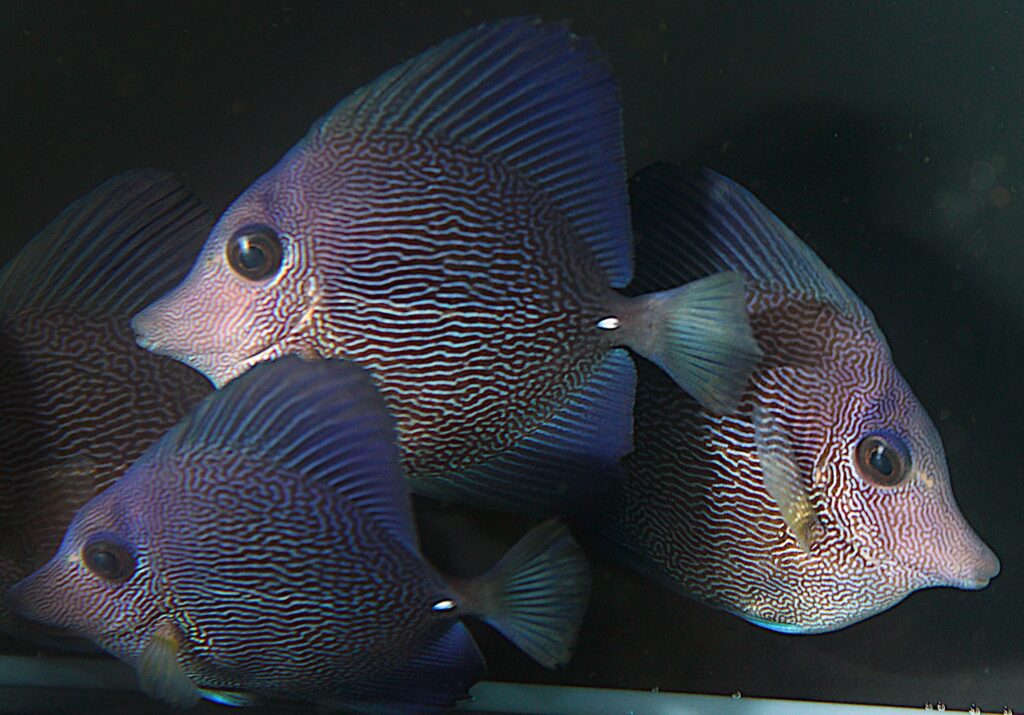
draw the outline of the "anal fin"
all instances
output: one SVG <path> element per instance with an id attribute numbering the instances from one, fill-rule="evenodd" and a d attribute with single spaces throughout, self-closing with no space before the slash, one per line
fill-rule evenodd
<path id="1" fill-rule="evenodd" d="M 407 662 L 379 676 L 361 682 L 352 686 L 343 698 L 329 698 L 322 704 L 342 708 L 347 712 L 370 714 L 416 715 L 438 712 L 451 708 L 458 700 L 468 697 L 468 689 L 483 677 L 485 670 L 484 659 L 466 627 L 460 621 L 452 621 L 450 628 Z"/>
<path id="2" fill-rule="evenodd" d="M 541 516 L 575 514 L 589 510 L 599 497 L 624 478 L 620 460 L 632 450 L 633 405 L 636 385 L 636 369 L 632 357 L 625 349 L 617 348 L 610 352 L 585 386 L 578 392 L 546 423 L 522 440 L 519 444 L 484 463 L 459 473 L 432 478 L 429 483 L 417 481 L 412 488 L 422 495 L 463 503 L 474 507 Z"/>

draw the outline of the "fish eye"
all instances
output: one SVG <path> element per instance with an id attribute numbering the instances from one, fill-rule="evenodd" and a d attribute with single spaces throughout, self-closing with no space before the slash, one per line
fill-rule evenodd
<path id="1" fill-rule="evenodd" d="M 260 280 L 276 273 L 280 267 L 282 258 L 282 243 L 278 234 L 269 227 L 261 225 L 251 225 L 240 229 L 229 241 L 226 248 L 228 263 L 235 272 L 249 280 Z"/>
<path id="2" fill-rule="evenodd" d="M 82 554 L 83 561 L 90 571 L 103 579 L 114 582 L 120 582 L 128 579 L 134 572 L 136 566 L 134 557 L 125 546 L 110 538 L 99 538 L 88 543 L 84 548 Z"/>
<path id="3" fill-rule="evenodd" d="M 864 437 L 857 446 L 855 456 L 856 467 L 861 476 L 869 482 L 882 487 L 894 487 L 904 482 L 910 473 L 911 462 L 909 452 L 903 442 L 898 436 L 887 433 L 873 433 Z"/>

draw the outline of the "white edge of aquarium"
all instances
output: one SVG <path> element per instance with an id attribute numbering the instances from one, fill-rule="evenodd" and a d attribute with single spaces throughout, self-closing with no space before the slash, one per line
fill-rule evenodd
<path id="1" fill-rule="evenodd" d="M 914 708 L 768 699 L 743 696 L 739 693 L 727 696 L 560 686 L 501 683 L 484 681 L 471 688 L 472 699 L 461 703 L 457 710 L 480 713 L 501 713 L 507 715 L 897 715 L 928 710 L 982 714 L 980 710 L 960 711 L 948 710 L 939 705 Z M 117 661 L 91 658 L 53 658 L 18 656 L 0 656 L 0 687 L 100 690 L 138 692 L 137 680 L 131 668 Z"/>

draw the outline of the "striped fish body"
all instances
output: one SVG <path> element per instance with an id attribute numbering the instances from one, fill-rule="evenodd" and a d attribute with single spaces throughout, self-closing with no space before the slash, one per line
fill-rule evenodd
<path id="1" fill-rule="evenodd" d="M 159 456 L 134 471 L 124 488 L 101 496 L 90 508 L 89 518 L 119 525 L 139 547 L 135 556 L 143 598 L 134 597 L 131 604 L 114 600 L 74 625 L 77 631 L 92 634 L 97 645 L 139 669 L 154 633 L 145 624 L 162 623 L 180 640 L 178 658 L 190 679 L 206 690 L 272 693 L 279 697 L 313 700 L 354 689 L 357 684 L 398 667 L 458 623 L 450 614 L 432 611 L 434 603 L 452 597 L 445 583 L 415 554 L 366 513 L 341 498 L 329 485 L 303 480 L 247 455 L 197 455 Z M 82 532 L 91 526 L 87 520 L 74 528 Z"/>
<path id="2" fill-rule="evenodd" d="M 33 621 L 82 635 L 137 669 L 142 688 L 155 697 L 181 707 L 206 699 L 240 706 L 264 699 L 309 701 L 349 709 L 410 713 L 433 712 L 455 703 L 482 675 L 485 662 L 460 617 L 473 614 L 489 622 L 543 664 L 552 666 L 567 661 L 589 594 L 589 573 L 584 556 L 564 526 L 552 522 L 536 528 L 485 576 L 451 585 L 421 557 L 391 418 L 367 373 L 349 361 L 308 361 L 288 357 L 259 366 L 205 400 L 141 456 L 121 479 L 86 504 L 75 516 L 56 554 L 44 566 L 11 589 L 8 598 L 16 612 Z"/>
<path id="3" fill-rule="evenodd" d="M 331 136 L 329 145 L 313 140 L 292 159 L 290 172 L 274 171 L 250 189 L 252 200 L 228 211 L 218 225 L 228 227 L 270 221 L 283 235 L 311 238 L 303 253 L 306 263 L 282 278 L 279 293 L 310 296 L 307 324 L 298 330 L 270 329 L 277 316 L 267 313 L 253 318 L 255 344 L 239 346 L 238 359 L 255 352 L 264 358 L 291 353 L 354 359 L 372 370 L 400 426 L 407 470 L 421 478 L 467 467 L 517 444 L 587 382 L 609 351 L 609 339 L 593 326 L 617 304 L 603 271 L 561 210 L 541 191 L 501 163 L 427 141 L 402 136 Z M 271 215 L 252 212 L 251 206 L 274 206 Z"/>
<path id="4" fill-rule="evenodd" d="M 191 274 L 180 286 L 134 318 L 140 345 L 183 361 L 222 386 L 257 363 L 286 355 L 353 359 L 371 370 L 397 420 L 407 475 L 417 492 L 476 505 L 546 515 L 575 510 L 616 479 L 619 459 L 631 450 L 631 416 L 635 369 L 625 346 L 650 356 L 706 402 L 727 413 L 741 391 L 758 354 L 742 303 L 743 283 L 737 275 L 632 300 L 615 291 L 630 282 L 632 260 L 619 108 L 612 76 L 596 48 L 559 26 L 513 19 L 474 28 L 406 62 L 343 101 L 271 170 L 241 195 L 219 220 Z"/>
<path id="5" fill-rule="evenodd" d="M 129 322 L 140 301 L 144 303 L 183 276 L 210 222 L 204 210 L 173 178 L 154 172 L 134 172 L 115 178 L 71 206 L 23 250 L 0 274 L 0 451 L 0 521 L 5 525 L 0 546 L 0 594 L 45 563 L 55 552 L 76 510 L 122 475 L 129 465 L 211 389 L 205 379 L 172 360 L 146 353 L 136 346 Z M 4 605 L 0 607 L 0 631 L 42 639 L 43 634 L 21 621 Z"/>
<path id="6" fill-rule="evenodd" d="M 836 630 L 891 607 L 915 590 L 935 586 L 981 588 L 999 571 L 998 560 L 964 520 L 954 500 L 939 433 L 892 362 L 890 351 L 869 310 L 798 239 L 745 190 L 710 172 L 695 177 L 658 165 L 636 177 L 633 198 L 647 281 L 677 280 L 688 271 L 714 269 L 718 261 L 748 273 L 748 308 L 755 334 L 765 354 L 736 413 L 726 416 L 710 414 L 650 366 L 641 368 L 636 403 L 636 451 L 625 460 L 628 479 L 594 535 L 613 552 L 675 590 L 777 631 L 804 633 Z M 863 445 L 884 445 L 866 452 Z"/>

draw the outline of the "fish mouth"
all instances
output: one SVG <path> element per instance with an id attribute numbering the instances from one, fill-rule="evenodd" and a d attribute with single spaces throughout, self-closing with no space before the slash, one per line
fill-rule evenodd
<path id="1" fill-rule="evenodd" d="M 141 334 L 136 331 L 135 340 L 136 344 L 143 349 L 158 354 L 165 354 L 160 350 L 156 341 L 152 338 Z"/>
<path id="2" fill-rule="evenodd" d="M 1001 563 L 995 553 L 986 544 L 981 543 L 982 550 L 976 562 L 976 573 L 969 577 L 962 579 L 958 587 L 967 590 L 979 590 L 988 586 L 992 579 L 998 576 L 1001 571 Z"/>

